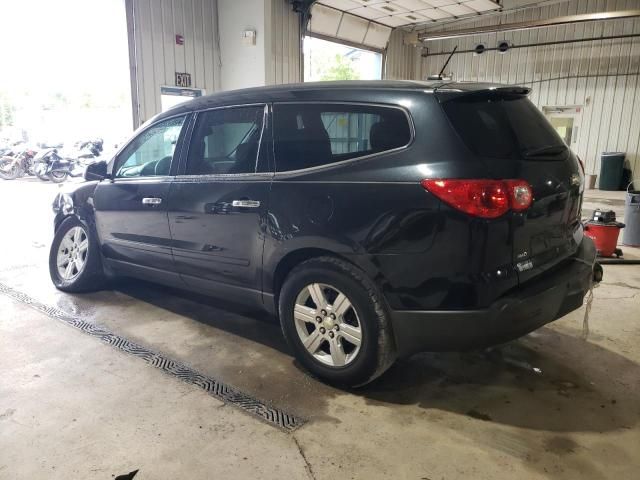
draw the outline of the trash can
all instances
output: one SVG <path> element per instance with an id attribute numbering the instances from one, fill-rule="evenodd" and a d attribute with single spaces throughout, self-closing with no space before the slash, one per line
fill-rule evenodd
<path id="1" fill-rule="evenodd" d="M 626 226 L 623 232 L 622 244 L 636 247 L 640 246 L 640 191 L 633 190 L 631 191 L 627 190 L 624 218 Z"/>
<path id="2" fill-rule="evenodd" d="M 604 152 L 601 156 L 601 166 L 599 178 L 599 190 L 614 191 L 620 190 L 623 172 L 625 153 L 617 152 Z"/>

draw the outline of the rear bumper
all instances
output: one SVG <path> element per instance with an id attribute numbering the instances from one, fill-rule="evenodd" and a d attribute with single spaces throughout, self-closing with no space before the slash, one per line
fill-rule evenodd
<path id="1" fill-rule="evenodd" d="M 457 351 L 489 346 L 515 339 L 559 318 L 580 307 L 592 281 L 596 252 L 592 241 L 585 237 L 576 253 L 571 260 L 552 272 L 543 274 L 529 282 L 514 293 L 501 298 L 485 309 L 474 310 L 436 311 L 392 311 L 391 316 L 398 354 L 404 356 L 421 351 Z"/>

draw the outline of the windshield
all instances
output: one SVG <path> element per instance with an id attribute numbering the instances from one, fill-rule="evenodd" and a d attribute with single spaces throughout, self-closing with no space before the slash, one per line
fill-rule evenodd
<path id="1" fill-rule="evenodd" d="M 567 147 L 540 111 L 526 98 L 518 96 L 507 96 L 499 94 L 463 96 L 444 102 L 443 107 L 452 124 L 468 147 L 479 156 L 494 158 L 518 158 L 536 156 L 556 156 L 567 152 Z"/>

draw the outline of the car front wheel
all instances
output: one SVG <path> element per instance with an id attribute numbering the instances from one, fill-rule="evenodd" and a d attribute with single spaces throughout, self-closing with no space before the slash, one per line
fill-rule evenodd
<path id="1" fill-rule="evenodd" d="M 313 374 L 330 383 L 348 386 L 358 386 L 369 382 L 381 374 L 394 362 L 395 353 L 389 321 L 380 295 L 375 286 L 360 269 L 349 263 L 334 257 L 319 257 L 301 263 L 288 275 L 280 293 L 279 312 L 284 335 L 300 363 Z"/>
<path id="2" fill-rule="evenodd" d="M 99 289 L 104 281 L 104 276 L 98 242 L 96 237 L 91 228 L 74 216 L 63 221 L 55 234 L 50 251 L 49 262 L 50 276 L 56 288 L 66 292 L 85 292 Z"/>

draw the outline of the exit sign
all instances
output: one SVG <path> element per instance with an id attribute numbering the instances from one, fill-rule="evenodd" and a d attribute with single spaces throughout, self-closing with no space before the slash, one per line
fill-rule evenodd
<path id="1" fill-rule="evenodd" d="M 191 87 L 191 75 L 188 73 L 183 73 L 175 72 L 175 85 L 179 87 Z"/>

